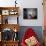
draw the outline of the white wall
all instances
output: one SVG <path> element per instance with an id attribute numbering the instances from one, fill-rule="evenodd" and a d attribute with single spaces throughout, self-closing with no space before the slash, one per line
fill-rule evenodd
<path id="1" fill-rule="evenodd" d="M 42 7 L 43 9 L 42 4 L 42 0 L 25 0 L 22 2 L 21 0 L 22 3 L 21 4 L 22 8 L 19 9 L 28 8 L 37 8 L 38 10 L 38 19 L 36 20 L 24 20 L 22 16 L 23 16 L 23 10 L 21 10 L 21 11 L 20 15 L 21 13 L 20 18 L 20 25 L 25 26 L 43 26 L 43 11 Z"/>
<path id="2" fill-rule="evenodd" d="M 22 26 L 43 26 L 43 9 L 42 4 L 42 0 L 17 0 L 18 4 L 19 5 L 16 5 L 20 7 L 19 14 L 20 15 L 19 20 L 19 24 Z M 24 20 L 23 17 L 23 8 L 37 8 L 38 10 L 38 19 L 36 20 Z M 8 0 L 10 1 L 6 0 L 0 0 L 0 6 L 4 7 L 5 5 L 5 7 L 10 6 L 14 6 L 15 5 L 14 1 L 16 0 Z"/>

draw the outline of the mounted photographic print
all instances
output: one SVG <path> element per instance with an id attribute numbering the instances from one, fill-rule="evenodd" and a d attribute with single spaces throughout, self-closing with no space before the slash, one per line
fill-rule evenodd
<path id="1" fill-rule="evenodd" d="M 17 24 L 18 23 L 17 16 L 3 16 L 2 23 L 5 24 Z"/>
<path id="2" fill-rule="evenodd" d="M 9 10 L 2 10 L 2 15 L 9 15 Z"/>
<path id="3" fill-rule="evenodd" d="M 38 13 L 37 12 L 37 8 L 23 8 L 23 18 L 26 19 L 37 19 Z"/>

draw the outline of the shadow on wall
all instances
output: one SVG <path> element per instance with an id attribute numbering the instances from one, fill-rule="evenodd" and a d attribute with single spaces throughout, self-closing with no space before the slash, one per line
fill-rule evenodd
<path id="1" fill-rule="evenodd" d="M 43 43 L 43 33 L 42 26 L 21 26 L 20 29 L 19 33 L 19 37 L 20 43 L 22 39 L 24 35 L 24 34 L 28 28 L 32 28 L 37 35 L 38 38 L 41 43 Z"/>

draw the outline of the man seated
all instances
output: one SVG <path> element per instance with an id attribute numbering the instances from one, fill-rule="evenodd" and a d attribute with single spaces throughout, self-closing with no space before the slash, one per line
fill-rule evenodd
<path id="1" fill-rule="evenodd" d="M 41 46 L 40 42 L 38 41 L 37 36 L 33 29 L 32 28 L 28 28 L 30 29 L 26 29 L 28 30 L 26 31 L 21 43 L 22 46 Z"/>

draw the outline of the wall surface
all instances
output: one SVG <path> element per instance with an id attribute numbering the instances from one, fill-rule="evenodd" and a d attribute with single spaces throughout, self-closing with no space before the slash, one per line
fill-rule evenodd
<path id="1" fill-rule="evenodd" d="M 43 26 L 43 11 L 42 0 L 17 0 L 17 2 L 18 4 L 16 5 L 20 7 L 19 12 L 20 17 L 19 18 L 19 24 L 22 26 Z M 23 8 L 37 8 L 38 12 L 37 17 L 38 15 L 38 19 L 34 20 L 29 19 L 31 20 L 24 20 L 23 17 Z M 6 7 L 15 6 L 15 5 L 14 1 L 16 0 L 9 0 L 10 1 L 6 0 L 0 0 L 0 7 L 4 7 L 5 6 Z"/>
<path id="2" fill-rule="evenodd" d="M 21 3 L 21 8 L 20 8 L 21 12 L 20 12 L 20 17 L 19 20 L 20 20 L 20 25 L 22 25 L 22 26 L 42 26 L 43 25 L 43 9 L 42 9 L 44 7 L 42 6 L 42 0 L 29 0 L 27 1 L 27 0 L 24 0 L 23 3 Z M 31 19 L 30 20 L 25 20 L 23 19 L 23 8 L 37 8 L 38 11 L 38 19 L 37 20 L 31 20 Z M 22 1 L 21 2 L 22 2 Z M 21 9 L 22 9 L 22 10 Z M 20 19 L 21 19 L 21 20 Z"/>
<path id="3" fill-rule="evenodd" d="M 44 6 L 43 4 L 44 8 L 44 25 L 46 28 L 46 0 L 44 0 Z"/>

